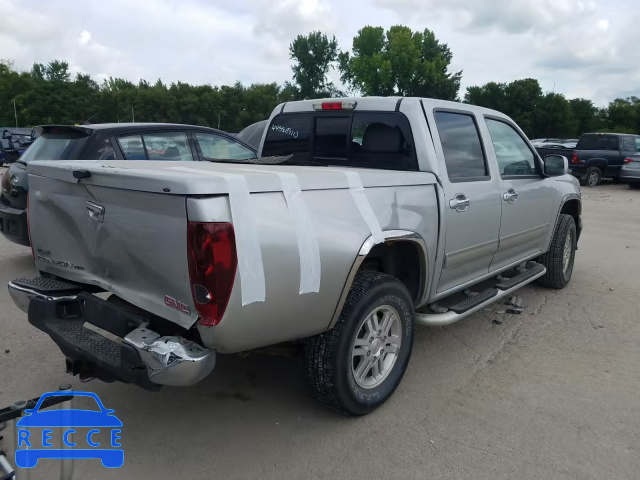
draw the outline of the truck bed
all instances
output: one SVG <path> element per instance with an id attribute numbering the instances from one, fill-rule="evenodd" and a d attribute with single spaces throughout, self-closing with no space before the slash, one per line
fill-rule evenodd
<path id="1" fill-rule="evenodd" d="M 55 162 L 34 162 L 29 165 L 31 236 L 38 269 L 66 280 L 99 287 L 142 309 L 185 328 L 191 327 L 198 320 L 190 286 L 187 253 L 187 228 L 189 222 L 231 222 L 238 231 L 238 221 L 253 223 L 257 235 L 266 286 L 264 298 L 245 303 L 241 278 L 237 273 L 225 317 L 218 326 L 199 328 L 204 343 L 221 351 L 237 351 L 287 340 L 292 330 L 300 337 L 317 333 L 328 327 L 351 266 L 360 248 L 371 232 L 352 196 L 354 177 L 360 183 L 382 230 L 405 229 L 419 233 L 435 246 L 438 225 L 434 175 L 422 172 L 404 172 L 348 168 L 245 165 L 215 163 L 59 161 Z M 296 224 L 283 193 L 292 175 L 297 182 L 311 221 L 311 229 L 319 247 L 321 270 L 318 292 L 301 293 L 301 264 L 298 238 L 300 226 Z M 237 193 L 238 185 L 248 190 L 250 218 L 233 218 L 229 197 Z M 431 219 L 419 211 L 435 213 Z M 280 315 L 286 303 L 287 316 Z M 377 194 L 367 195 L 373 188 Z"/>

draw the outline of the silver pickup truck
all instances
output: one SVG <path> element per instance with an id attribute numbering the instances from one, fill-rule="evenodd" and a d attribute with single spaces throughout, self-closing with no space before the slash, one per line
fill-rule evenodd
<path id="1" fill-rule="evenodd" d="M 155 391 L 163 385 L 190 386 L 212 373 L 217 354 L 239 352 L 288 341 L 305 340 L 307 347 L 308 377 L 317 398 L 329 408 L 355 416 L 368 413 L 388 399 L 401 381 L 411 354 L 415 325 L 440 326 L 452 324 L 534 280 L 558 290 L 570 282 L 581 225 L 581 199 L 577 180 L 569 174 L 567 159 L 561 156 L 539 157 L 515 122 L 498 112 L 463 104 L 427 99 L 370 97 L 290 102 L 276 107 L 261 140 L 259 159 L 206 162 L 66 161 L 29 163 L 29 224 L 33 253 L 41 277 L 11 281 L 8 288 L 16 304 L 28 314 L 29 322 L 52 337 L 66 358 L 67 371 L 85 378 L 128 382 Z"/>

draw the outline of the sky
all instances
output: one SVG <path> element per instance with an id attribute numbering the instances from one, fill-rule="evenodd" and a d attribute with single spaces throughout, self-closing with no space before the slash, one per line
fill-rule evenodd
<path id="1" fill-rule="evenodd" d="M 432 29 L 440 41 L 448 44 L 453 53 L 452 71 L 463 70 L 462 97 L 467 86 L 483 84 L 490 81 L 504 82 L 531 77 L 539 80 L 544 91 L 554 91 L 570 98 L 587 97 L 602 107 L 615 98 L 640 94 L 640 3 L 634 0 L 237 0 L 229 2 L 217 0 L 58 0 L 47 2 L 32 0 L 0 0 L 0 59 L 11 59 L 18 70 L 29 70 L 34 62 L 47 62 L 54 59 L 67 61 L 73 72 L 89 73 L 98 81 L 110 76 L 125 78 L 135 82 L 142 78 L 152 82 L 160 78 L 167 83 L 182 81 L 196 84 L 281 83 L 292 78 L 288 46 L 295 36 L 317 30 L 336 36 L 341 50 L 350 50 L 353 38 L 359 29 L 367 25 L 387 27 L 401 23 L 415 30 Z M 340 75 L 332 71 L 331 78 L 337 80 Z"/>

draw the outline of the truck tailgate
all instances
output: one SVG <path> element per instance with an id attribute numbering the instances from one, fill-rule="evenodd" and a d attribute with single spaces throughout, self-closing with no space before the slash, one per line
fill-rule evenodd
<path id="1" fill-rule="evenodd" d="M 73 281 L 99 286 L 146 310 L 187 328 L 197 320 L 190 290 L 187 254 L 187 220 L 185 196 L 129 190 L 124 190 L 58 179 L 53 179 L 31 174 L 29 178 L 29 214 L 32 243 L 38 269 Z M 189 306 L 186 313 L 167 306 L 166 296 Z"/>

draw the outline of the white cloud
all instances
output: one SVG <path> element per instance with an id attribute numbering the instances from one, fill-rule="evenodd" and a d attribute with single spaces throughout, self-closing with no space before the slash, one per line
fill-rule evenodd
<path id="1" fill-rule="evenodd" d="M 89 31 L 83 30 L 80 34 L 78 41 L 80 45 L 87 45 L 91 39 L 91 35 Z"/>

